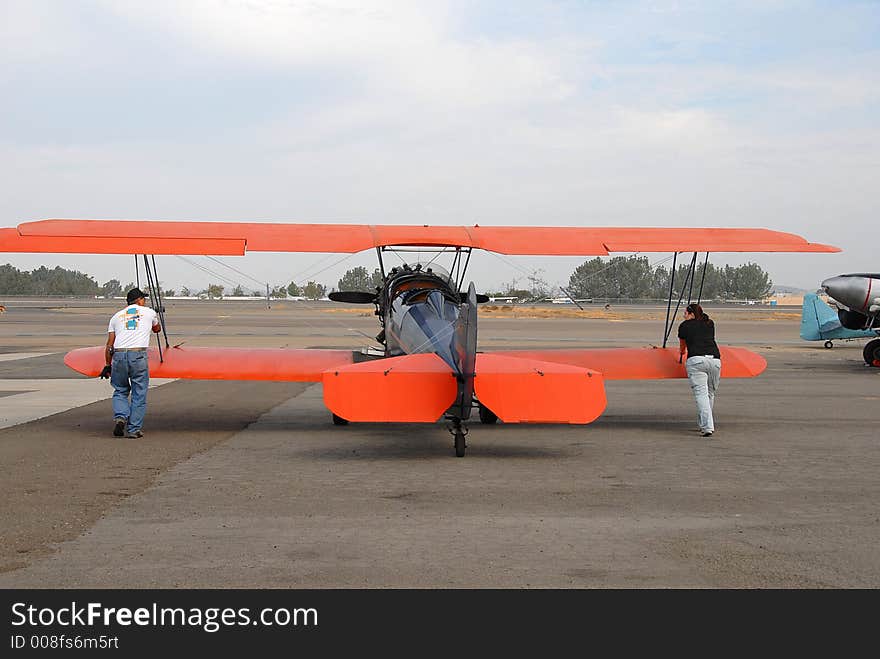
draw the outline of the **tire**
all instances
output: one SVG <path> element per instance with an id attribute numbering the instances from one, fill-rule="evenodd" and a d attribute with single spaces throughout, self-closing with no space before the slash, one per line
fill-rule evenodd
<path id="1" fill-rule="evenodd" d="M 465 435 L 459 431 L 454 434 L 454 439 L 455 453 L 456 457 L 464 457 L 465 455 L 466 444 L 465 441 Z"/>
<path id="2" fill-rule="evenodd" d="M 826 342 L 825 340 L 824 347 L 827 349 L 832 349 L 833 347 L 833 343 L 831 340 L 827 340 Z"/>
<path id="3" fill-rule="evenodd" d="M 494 424 L 497 422 L 498 418 L 490 409 L 484 406 L 480 405 L 478 410 L 479 416 L 481 423 L 486 424 Z"/>
<path id="4" fill-rule="evenodd" d="M 863 350 L 863 358 L 866 363 L 871 366 L 875 365 L 876 361 L 880 360 L 880 339 L 873 339 L 866 344 Z"/>
<path id="5" fill-rule="evenodd" d="M 333 424 L 337 426 L 344 426 L 349 424 L 349 421 L 343 418 L 338 416 L 334 413 L 332 416 Z"/>

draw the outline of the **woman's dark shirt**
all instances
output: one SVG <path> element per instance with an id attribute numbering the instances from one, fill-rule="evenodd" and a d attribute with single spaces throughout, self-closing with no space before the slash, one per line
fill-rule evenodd
<path id="1" fill-rule="evenodd" d="M 720 359 L 720 352 L 715 341 L 715 332 L 714 323 L 695 319 L 689 319 L 682 322 L 679 327 L 678 333 L 678 337 L 685 340 L 687 347 L 687 353 L 688 357 L 707 355 L 708 356 L 713 356 Z"/>

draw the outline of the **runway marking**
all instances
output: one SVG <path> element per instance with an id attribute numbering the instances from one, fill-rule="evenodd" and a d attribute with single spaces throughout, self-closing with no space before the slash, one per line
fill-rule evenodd
<path id="1" fill-rule="evenodd" d="M 42 379 L 0 379 L 0 428 L 6 428 L 18 425 L 102 400 L 109 399 L 114 391 L 108 382 L 99 378 L 89 379 Z M 153 378 L 150 382 L 150 389 L 173 381 L 174 379 Z M 111 413 L 108 408 L 108 418 Z"/>

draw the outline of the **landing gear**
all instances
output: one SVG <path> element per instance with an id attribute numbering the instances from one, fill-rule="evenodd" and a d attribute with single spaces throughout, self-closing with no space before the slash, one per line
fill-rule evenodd
<path id="1" fill-rule="evenodd" d="M 833 342 L 830 340 L 826 340 L 824 343 L 824 347 L 827 349 L 832 349 L 833 347 Z"/>
<path id="2" fill-rule="evenodd" d="M 865 362 L 870 366 L 880 366 L 880 339 L 873 339 L 866 344 L 863 350 L 863 357 Z"/>
<path id="3" fill-rule="evenodd" d="M 451 417 L 451 424 L 448 428 L 449 432 L 453 435 L 455 452 L 456 457 L 464 457 L 467 445 L 466 444 L 465 438 L 468 432 L 467 428 L 458 417 Z"/>
<path id="4" fill-rule="evenodd" d="M 494 424 L 497 422 L 498 418 L 490 409 L 480 404 L 479 409 L 479 418 L 482 424 Z"/>
<path id="5" fill-rule="evenodd" d="M 332 416 L 333 424 L 337 426 L 343 426 L 348 425 L 349 421 L 339 416 L 334 413 Z"/>

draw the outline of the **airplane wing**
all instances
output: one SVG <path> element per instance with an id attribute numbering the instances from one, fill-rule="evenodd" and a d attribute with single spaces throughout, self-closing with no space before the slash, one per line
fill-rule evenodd
<path id="1" fill-rule="evenodd" d="M 458 388 L 451 368 L 434 353 L 422 353 L 356 363 L 352 351 L 311 349 L 178 347 L 165 350 L 161 364 L 157 349 L 148 350 L 151 376 L 165 378 L 294 381 L 323 382 L 325 404 L 335 414 L 350 421 L 375 422 L 436 422 L 454 402 Z M 505 422 L 586 424 L 596 419 L 607 406 L 603 380 L 687 378 L 684 365 L 678 362 L 678 349 L 642 348 L 614 349 L 546 350 L 501 351 L 477 354 L 474 385 L 477 398 Z M 755 377 L 766 368 L 766 360 L 747 349 L 722 346 L 722 377 Z M 104 346 L 71 350 L 64 362 L 76 371 L 95 378 L 104 366 Z"/>
<path id="2" fill-rule="evenodd" d="M 273 223 L 51 219 L 20 224 L 17 228 L 0 228 L 0 252 L 210 255 L 241 255 L 252 251 L 354 253 L 378 247 L 399 245 L 467 247 L 511 255 L 563 255 L 571 256 L 604 255 L 617 252 L 839 252 L 837 247 L 809 242 L 798 235 L 758 228 L 667 228 L 599 227 L 457 226 Z"/>
<path id="3" fill-rule="evenodd" d="M 679 347 L 670 348 L 644 347 L 640 348 L 583 349 L 493 351 L 492 355 L 538 360 L 594 370 L 601 373 L 605 380 L 659 379 L 686 378 L 687 374 L 683 363 L 679 363 Z M 719 346 L 722 364 L 721 376 L 725 378 L 736 378 L 755 377 L 766 369 L 767 363 L 763 357 L 745 348 L 726 346 Z"/>
<path id="4" fill-rule="evenodd" d="M 300 381 L 320 382 L 325 371 L 350 365 L 355 361 L 351 350 L 202 347 L 172 347 L 163 351 L 161 363 L 157 348 L 148 349 L 150 377 L 217 380 L 243 380 Z M 97 377 L 105 365 L 104 346 L 73 349 L 64 358 L 65 364 L 72 369 L 87 376 Z"/>

